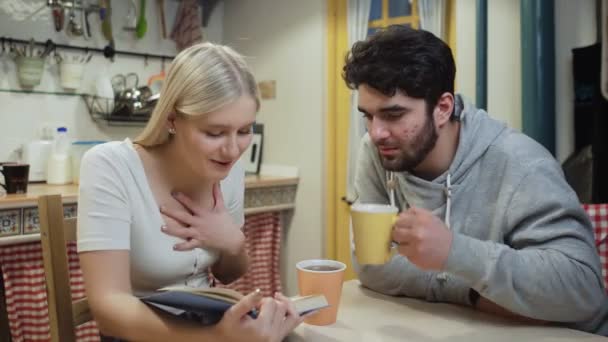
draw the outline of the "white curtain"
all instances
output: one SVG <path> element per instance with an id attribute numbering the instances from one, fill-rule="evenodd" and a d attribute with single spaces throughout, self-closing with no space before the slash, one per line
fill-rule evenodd
<path id="1" fill-rule="evenodd" d="M 355 199 L 354 184 L 354 177 L 357 160 L 357 154 L 360 140 L 366 132 L 365 121 L 357 109 L 358 95 L 354 90 L 351 95 L 350 125 L 349 130 L 348 160 L 347 177 L 347 198 L 350 200 Z M 363 40 L 367 37 L 369 16 L 370 14 L 371 0 L 348 0 L 348 15 L 347 19 L 349 48 L 357 41 Z"/>
<path id="2" fill-rule="evenodd" d="M 446 0 L 419 0 L 419 6 L 420 28 L 432 33 L 442 40 L 446 41 L 446 29 L 445 25 L 446 21 Z"/>

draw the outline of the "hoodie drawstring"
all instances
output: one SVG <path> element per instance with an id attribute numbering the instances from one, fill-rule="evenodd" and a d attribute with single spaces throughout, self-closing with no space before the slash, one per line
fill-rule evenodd
<path id="1" fill-rule="evenodd" d="M 446 208 L 445 217 L 444 221 L 448 230 L 451 229 L 450 226 L 451 198 L 452 197 L 451 180 L 451 175 L 449 172 L 447 175 L 445 192 L 446 198 Z M 442 282 L 446 282 L 448 276 L 447 272 L 441 272 L 437 275 L 437 279 Z"/>
<path id="2" fill-rule="evenodd" d="M 446 202 L 445 223 L 448 229 L 450 229 L 450 221 L 451 201 L 452 194 L 451 189 L 451 174 L 449 173 L 448 172 L 447 176 L 445 194 L 446 192 Z"/>
<path id="3" fill-rule="evenodd" d="M 395 207 L 396 206 L 395 201 L 395 190 L 397 186 L 394 173 L 392 172 L 387 172 L 386 176 L 387 178 L 387 185 L 390 190 L 389 193 L 390 205 Z"/>
<path id="4" fill-rule="evenodd" d="M 451 200 L 452 194 L 451 175 L 449 172 L 447 175 L 446 186 L 444 190 L 446 197 L 446 210 L 445 214 L 444 221 L 448 229 L 450 229 Z M 397 182 L 395 176 L 393 172 L 387 172 L 386 176 L 387 178 L 387 186 L 389 190 L 389 198 L 391 206 L 395 206 L 395 190 L 397 187 Z M 403 204 L 406 205 L 406 203 Z"/>

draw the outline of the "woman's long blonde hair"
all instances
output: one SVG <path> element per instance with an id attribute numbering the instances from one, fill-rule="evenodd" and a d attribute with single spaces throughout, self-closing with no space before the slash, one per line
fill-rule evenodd
<path id="1" fill-rule="evenodd" d="M 236 100 L 243 95 L 250 95 L 256 102 L 257 109 L 259 109 L 259 98 L 256 82 L 243 57 L 229 47 L 206 42 L 195 45 L 184 50 L 176 56 L 169 69 L 161 90 L 160 97 L 146 126 L 142 132 L 134 141 L 140 145 L 148 147 L 164 144 L 170 139 L 166 123 L 168 118 L 171 113 L 188 117 L 203 115 L 216 110 Z"/>

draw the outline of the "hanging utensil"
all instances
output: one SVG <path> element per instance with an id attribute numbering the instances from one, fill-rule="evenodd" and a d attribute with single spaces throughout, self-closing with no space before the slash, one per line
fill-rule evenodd
<path id="1" fill-rule="evenodd" d="M 87 7 L 84 11 L 85 29 L 85 33 L 90 39 L 92 36 L 89 19 L 89 15 L 92 13 L 97 12 L 91 7 Z"/>
<path id="2" fill-rule="evenodd" d="M 137 9 L 136 5 L 135 0 L 129 0 L 130 5 L 127 13 L 125 17 L 125 25 L 123 26 L 123 30 L 128 31 L 135 31 L 137 26 Z"/>
<path id="3" fill-rule="evenodd" d="M 137 74 L 135 73 L 127 73 L 129 74 L 125 75 L 125 86 L 128 88 L 137 88 L 139 83 L 139 79 Z"/>
<path id="4" fill-rule="evenodd" d="M 81 26 L 75 19 L 75 13 L 73 9 L 69 9 L 69 22 L 66 31 L 69 35 L 77 37 L 83 35 L 83 30 Z"/>
<path id="5" fill-rule="evenodd" d="M 125 90 L 126 88 L 126 81 L 125 76 L 121 74 L 117 74 L 111 78 L 111 82 L 112 88 L 115 94 L 116 95 Z"/>
<path id="6" fill-rule="evenodd" d="M 52 8 L 53 21 L 56 32 L 59 32 L 63 30 L 64 24 L 64 16 L 65 16 L 63 7 L 56 6 Z"/>
<path id="7" fill-rule="evenodd" d="M 165 17 L 165 7 L 164 0 L 157 0 L 157 5 L 160 16 L 159 17 L 160 21 L 161 35 L 162 40 L 167 38 L 167 33 Z"/>
<path id="8" fill-rule="evenodd" d="M 27 49 L 25 45 L 20 45 L 22 46 L 17 46 L 19 50 L 19 54 L 24 57 L 28 56 L 27 55 Z"/>
<path id="9" fill-rule="evenodd" d="M 28 44 L 28 46 L 29 54 L 25 53 L 30 57 L 34 57 L 34 54 L 35 42 L 33 38 L 31 38 Z"/>
<path id="10" fill-rule="evenodd" d="M 10 57 L 15 59 L 21 56 L 21 53 L 15 43 L 9 40 L 9 55 Z"/>
<path id="11" fill-rule="evenodd" d="M 79 3 L 81 10 L 81 18 L 80 16 L 81 21 L 80 25 L 82 29 L 83 33 L 82 37 L 86 40 L 88 40 L 90 36 L 89 33 L 90 33 L 87 27 L 88 23 L 86 17 L 87 13 L 87 9 L 84 5 L 84 3 L 80 0 Z"/>
<path id="12" fill-rule="evenodd" d="M 45 58 L 55 49 L 55 45 L 52 40 L 48 39 L 45 44 L 45 48 L 44 49 L 40 55 L 41 58 Z"/>
<path id="13" fill-rule="evenodd" d="M 140 0 L 140 11 L 138 21 L 136 27 L 136 36 L 138 39 L 142 39 L 145 35 L 147 31 L 146 10 L 146 0 Z"/>
<path id="14" fill-rule="evenodd" d="M 55 61 L 58 65 L 62 63 L 63 61 L 63 59 L 59 53 L 55 50 L 54 52 L 54 56 L 53 57 Z"/>
<path id="15" fill-rule="evenodd" d="M 106 40 L 110 41 L 108 42 L 113 42 L 113 38 L 111 18 L 112 14 L 111 2 L 110 0 L 104 0 L 105 8 L 102 7 L 100 10 L 100 16 L 103 16 L 102 27 L 102 32 Z"/>

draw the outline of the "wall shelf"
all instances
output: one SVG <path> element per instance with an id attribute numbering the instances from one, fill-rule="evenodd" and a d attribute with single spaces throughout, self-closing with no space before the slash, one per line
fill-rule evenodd
<path id="1" fill-rule="evenodd" d="M 82 96 L 86 94 L 74 92 L 66 92 L 44 91 L 37 90 L 17 89 L 0 89 L 0 92 L 9 93 L 13 93 L 34 94 L 48 95 L 69 96 Z"/>

